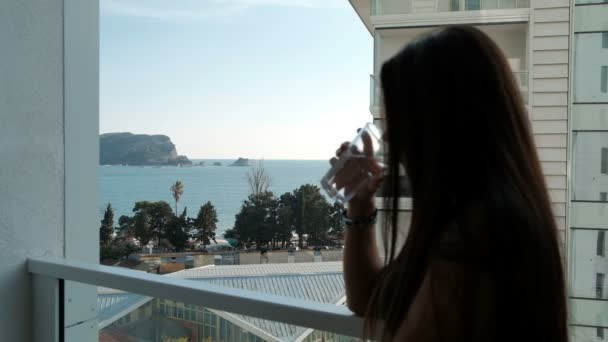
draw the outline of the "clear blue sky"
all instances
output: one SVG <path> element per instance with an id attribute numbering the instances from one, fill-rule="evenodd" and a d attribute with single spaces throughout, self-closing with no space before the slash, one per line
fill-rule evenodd
<path id="1" fill-rule="evenodd" d="M 124 131 L 149 134 L 165 134 L 171 137 L 179 152 L 193 158 L 208 158 L 323 159 L 331 157 L 339 143 L 352 137 L 356 129 L 372 119 L 369 113 L 369 74 L 372 69 L 373 41 L 347 0 L 101 0 L 100 113 L 100 129 L 102 133 Z"/>

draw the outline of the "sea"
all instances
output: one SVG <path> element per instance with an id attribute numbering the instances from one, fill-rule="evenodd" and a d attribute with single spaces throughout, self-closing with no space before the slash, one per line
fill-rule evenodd
<path id="1" fill-rule="evenodd" d="M 204 161 L 206 166 L 177 167 L 173 166 L 152 167 L 144 166 L 99 166 L 99 215 L 100 221 L 108 202 L 113 206 L 115 225 L 121 215 L 133 215 L 132 209 L 136 201 L 167 201 L 175 209 L 175 202 L 169 188 L 178 180 L 184 184 L 184 193 L 178 203 L 179 213 L 186 207 L 188 216 L 195 217 L 201 205 L 210 200 L 218 212 L 218 235 L 233 227 L 235 216 L 239 211 L 243 202 L 250 192 L 246 177 L 251 167 L 236 167 L 228 166 L 235 160 L 195 159 L 194 164 Z M 302 185 L 308 183 L 320 186 L 320 180 L 330 166 L 327 160 L 264 160 L 263 166 L 271 177 L 271 184 L 269 190 L 278 196 L 286 192 L 290 192 Z M 211 166 L 216 162 L 223 166 Z"/>

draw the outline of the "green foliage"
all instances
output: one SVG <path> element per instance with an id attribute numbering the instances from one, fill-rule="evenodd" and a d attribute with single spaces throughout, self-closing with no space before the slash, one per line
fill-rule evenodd
<path id="1" fill-rule="evenodd" d="M 330 215 L 332 212 L 332 207 L 322 194 L 317 186 L 309 184 L 305 184 L 291 193 L 287 193 L 281 196 L 282 205 L 289 208 L 284 211 L 290 214 L 285 216 L 287 224 L 292 226 L 295 231 L 298 235 L 298 244 L 301 249 L 303 246 L 303 235 L 308 233 L 308 240 L 309 244 L 320 244 L 328 242 L 328 234 L 330 226 Z"/>
<path id="2" fill-rule="evenodd" d="M 137 231 L 138 216 L 141 221 L 140 231 L 135 233 L 143 238 L 150 237 L 146 243 L 153 237 L 157 238 L 159 240 L 165 236 L 168 225 L 173 218 L 174 214 L 169 204 L 164 201 L 151 202 L 147 201 L 136 202 L 133 209 L 135 220 L 136 229 Z M 147 225 L 143 223 L 147 221 Z M 139 241 L 143 244 L 142 240 Z"/>
<path id="3" fill-rule="evenodd" d="M 303 247 L 303 236 L 308 234 L 308 243 L 312 245 L 329 243 L 330 237 L 341 239 L 343 235 L 343 230 L 340 213 L 341 207 L 337 205 L 331 205 L 321 193 L 319 187 L 309 184 L 305 184 L 291 192 L 285 193 L 278 198 L 268 191 L 253 193 L 245 200 L 235 218 L 234 228 L 226 231 L 224 237 L 241 246 L 273 247 L 290 245 L 293 232 L 298 234 L 300 247 Z M 102 241 L 102 256 L 112 257 L 128 255 L 131 247 L 124 244 L 134 237 L 144 246 L 153 239 L 158 240 L 158 244 L 181 252 L 188 247 L 190 236 L 206 246 L 215 240 L 218 219 L 217 211 L 210 201 L 200 207 L 196 218 L 188 218 L 186 207 L 178 217 L 174 214 L 170 205 L 164 201 L 153 202 L 147 201 L 140 201 L 135 203 L 132 217 L 124 216 L 119 217 L 118 238 L 112 238 L 113 224 L 113 211 L 108 204 L 100 230 L 100 241 Z M 171 188 L 177 204 L 183 192 L 183 184 L 178 180 Z M 131 250 L 136 250 L 134 245 Z"/>
<path id="4" fill-rule="evenodd" d="M 197 217 L 192 221 L 194 231 L 193 238 L 197 241 L 202 242 L 205 248 L 213 239 L 215 242 L 215 232 L 217 228 L 217 224 L 218 220 L 217 216 L 217 212 L 215 208 L 211 202 L 207 202 L 206 204 L 200 207 Z"/>
<path id="5" fill-rule="evenodd" d="M 133 236 L 139 241 L 142 246 L 144 246 L 148 244 L 150 240 L 154 238 L 154 233 L 151 228 L 150 223 L 150 218 L 147 212 L 142 210 L 135 213 L 134 217 L 129 221 L 132 222 L 133 228 L 132 227 Z"/>
<path id="6" fill-rule="evenodd" d="M 138 250 L 138 248 L 126 238 L 122 237 L 114 237 L 113 234 L 114 229 L 113 224 L 113 218 L 114 214 L 110 203 L 104 212 L 104 216 L 101 222 L 100 233 L 100 260 L 111 259 L 119 260 L 124 257 L 128 257 L 128 255 Z M 128 224 L 123 215 L 119 220 L 120 223 L 125 226 Z M 125 228 L 126 231 L 129 228 Z"/>
<path id="7" fill-rule="evenodd" d="M 131 242 L 126 239 L 122 238 L 115 238 L 111 243 L 106 245 L 100 246 L 100 260 L 111 259 L 115 260 L 119 260 L 127 257 L 131 254 L 138 251 L 140 249 Z"/>
<path id="8" fill-rule="evenodd" d="M 109 202 L 104 213 L 104 217 L 101 221 L 100 234 L 100 247 L 108 244 L 112 241 L 114 229 L 114 223 L 113 219 L 114 217 L 114 213 L 110 203 Z"/>
<path id="9" fill-rule="evenodd" d="M 125 237 L 133 237 L 134 235 L 133 229 L 134 227 L 134 219 L 131 217 L 125 215 L 121 215 L 118 221 L 118 227 L 116 228 L 118 235 L 118 236 Z"/>
<path id="10" fill-rule="evenodd" d="M 191 225 L 190 222 L 191 221 L 187 216 L 187 208 L 184 208 L 183 213 L 178 217 L 174 215 L 166 227 L 164 236 L 177 252 L 183 251 L 187 247 L 190 234 L 189 234 Z"/>
<path id="11" fill-rule="evenodd" d="M 263 245 L 267 245 L 273 238 L 273 234 L 276 227 L 276 216 L 275 218 L 276 208 L 278 203 L 271 192 L 264 192 L 256 194 L 251 194 L 243 203 L 240 211 L 235 217 L 235 224 L 233 229 L 230 233 L 233 237 L 238 239 L 240 243 L 249 246 L 255 243 L 258 249 Z"/>
<path id="12" fill-rule="evenodd" d="M 325 244 L 330 242 L 329 234 L 340 235 L 342 228 L 339 213 L 339 206 L 332 206 L 321 193 L 318 187 L 307 183 L 292 192 L 285 193 L 276 199 L 271 192 L 264 192 L 256 194 L 252 194 L 244 201 L 240 211 L 235 217 L 235 223 L 234 228 L 226 231 L 223 237 L 237 239 L 240 245 L 250 246 L 255 243 L 258 248 L 262 246 L 274 247 L 278 244 L 283 247 L 288 244 L 294 231 L 299 235 L 299 246 L 303 248 L 303 235 L 307 234 L 309 244 Z"/>

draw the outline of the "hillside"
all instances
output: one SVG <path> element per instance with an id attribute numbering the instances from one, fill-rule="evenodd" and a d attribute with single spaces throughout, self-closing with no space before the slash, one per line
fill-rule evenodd
<path id="1" fill-rule="evenodd" d="M 124 133 L 108 133 L 100 135 L 100 165 L 166 165 L 191 164 L 191 161 L 185 156 L 179 156 L 175 146 L 169 137 L 164 135 L 154 135 L 134 134 L 126 132 Z"/>

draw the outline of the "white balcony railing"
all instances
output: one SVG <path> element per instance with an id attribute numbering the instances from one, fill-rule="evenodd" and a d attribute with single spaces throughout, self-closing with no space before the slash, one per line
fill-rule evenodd
<path id="1" fill-rule="evenodd" d="M 408 0 L 404 1 L 398 0 L 372 0 L 372 15 L 391 15 L 429 13 L 441 13 L 448 12 L 471 11 L 522 8 L 529 8 L 530 4 L 529 0 Z"/>
<path id="2" fill-rule="evenodd" d="M 172 278 L 121 268 L 61 259 L 28 259 L 28 270 L 33 276 L 34 302 L 36 315 L 35 320 L 44 320 L 48 323 L 39 326 L 50 331 L 36 331 L 37 336 L 43 336 L 42 340 L 57 333 L 62 328 L 56 323 L 61 321 L 57 316 L 59 312 L 58 292 L 61 287 L 57 285 L 61 280 L 66 280 L 135 293 L 147 296 L 172 300 L 226 312 L 286 323 L 342 335 L 361 337 L 363 329 L 362 319 L 356 316 L 344 306 L 321 303 L 238 289 L 211 285 L 185 279 Z"/>

